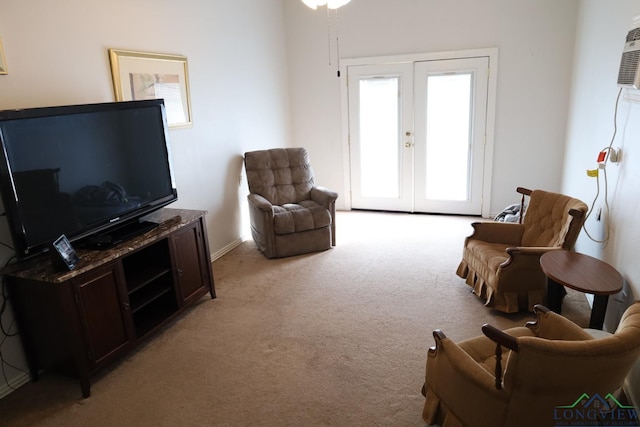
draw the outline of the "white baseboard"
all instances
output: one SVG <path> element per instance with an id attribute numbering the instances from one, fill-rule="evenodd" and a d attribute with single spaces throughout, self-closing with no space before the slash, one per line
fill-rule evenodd
<path id="1" fill-rule="evenodd" d="M 216 260 L 229 252 L 243 243 L 244 239 L 242 237 L 232 242 L 228 245 L 217 251 L 216 252 L 211 254 L 211 262 L 215 261 Z"/>
<path id="2" fill-rule="evenodd" d="M 27 383 L 31 380 L 29 373 L 23 372 L 9 380 L 9 384 L 3 384 L 0 388 L 0 399 L 1 399 L 8 395 L 23 385 Z"/>

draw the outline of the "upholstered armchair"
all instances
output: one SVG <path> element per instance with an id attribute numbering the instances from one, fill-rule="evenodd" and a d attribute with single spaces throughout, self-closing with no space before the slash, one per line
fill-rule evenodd
<path id="1" fill-rule="evenodd" d="M 254 151 L 245 153 L 244 162 L 250 194 L 248 195 L 249 211 L 252 236 L 259 250 L 268 258 L 284 257 L 325 250 L 335 245 L 335 202 L 338 197 L 337 193 L 316 185 L 308 154 L 304 148 L 288 148 Z"/>
<path id="2" fill-rule="evenodd" d="M 435 345 L 428 350 L 426 366 L 426 381 L 422 391 L 426 398 L 422 416 L 426 423 L 447 427 L 451 426 L 494 427 L 540 427 L 562 425 L 562 421 L 575 421 L 582 416 L 606 416 L 606 411 L 620 409 L 609 395 L 616 396 L 632 366 L 640 354 L 640 302 L 636 302 L 626 310 L 615 333 L 602 338 L 595 338 L 572 322 L 540 305 L 535 306 L 536 321 L 521 327 L 501 331 L 487 324 L 482 327 L 484 335 L 456 344 L 438 330 L 434 331 Z"/>
<path id="3" fill-rule="evenodd" d="M 539 190 L 529 190 L 518 186 L 517 191 L 522 194 L 521 211 L 525 213 L 523 223 L 491 222 L 476 222 L 472 224 L 474 232 L 464 240 L 463 256 L 456 272 L 458 276 L 464 278 L 475 294 L 485 300 L 485 305 L 506 313 L 516 312 L 522 310 L 532 311 L 535 304 L 545 304 L 547 286 L 545 276 L 540 267 L 540 256 L 547 251 L 564 249 L 568 251 L 572 249 L 583 225 L 588 206 L 580 200 L 565 195 Z M 525 195 L 529 200 L 525 212 Z"/>

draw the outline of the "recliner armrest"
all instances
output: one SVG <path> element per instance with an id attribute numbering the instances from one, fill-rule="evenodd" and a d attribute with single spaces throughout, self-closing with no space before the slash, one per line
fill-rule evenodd
<path id="1" fill-rule="evenodd" d="M 262 196 L 258 194 L 251 193 L 247 197 L 250 204 L 254 206 L 258 209 L 262 211 L 273 211 L 273 206 L 267 199 Z"/>
<path id="2" fill-rule="evenodd" d="M 313 186 L 310 192 L 310 198 L 317 203 L 328 208 L 329 208 L 330 204 L 334 202 L 338 197 L 338 193 L 324 187 L 318 186 Z"/>
<path id="3" fill-rule="evenodd" d="M 498 243 L 514 245 L 516 246 L 520 244 L 524 230 L 523 224 L 499 222 L 475 222 L 471 224 L 475 231 L 466 239 L 475 239 L 490 243 Z"/>

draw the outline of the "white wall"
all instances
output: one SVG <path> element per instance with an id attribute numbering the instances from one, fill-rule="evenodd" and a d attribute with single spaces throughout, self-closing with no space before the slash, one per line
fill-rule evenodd
<path id="1" fill-rule="evenodd" d="M 289 108 L 282 0 L 135 0 L 112 0 L 108 1 L 70 0 L 53 1 L 45 0 L 3 0 L 0 4 L 0 34 L 4 47 L 9 75 L 0 77 L 0 109 L 114 101 L 107 49 L 112 48 L 185 55 L 188 59 L 194 125 L 190 128 L 171 130 L 172 154 L 179 199 L 172 207 L 206 210 L 210 246 L 213 253 L 224 249 L 239 239 L 248 230 L 241 230 L 241 206 L 245 204 L 245 189 L 237 186 L 242 170 L 242 153 L 252 149 L 289 145 Z M 18 338 L 8 338 L 0 348 L 9 362 L 24 367 Z M 10 383 L 20 375 L 8 368 Z M 13 316 L 3 315 L 3 324 L 10 325 Z M 7 390 L 0 375 L 0 396 Z M 9 241 L 6 232 L 0 236 L 1 241 Z"/>
<path id="2" fill-rule="evenodd" d="M 621 54 L 627 32 L 634 27 L 632 19 L 640 14 L 640 0 L 621 0 L 613 2 L 604 2 L 597 0 L 583 0 L 580 9 L 570 113 L 567 132 L 567 146 L 563 172 L 563 189 L 579 197 L 590 205 L 597 195 L 596 179 L 587 177 L 585 170 L 595 168 L 598 152 L 609 145 L 614 131 L 615 102 L 619 89 L 616 83 Z M 640 252 L 640 110 L 640 103 L 632 103 L 621 99 L 617 116 L 617 133 L 612 147 L 622 149 L 621 163 L 607 165 L 610 214 L 597 223 L 594 216 L 589 218 L 586 225 L 590 235 L 597 239 L 605 238 L 608 225 L 610 238 L 606 244 L 595 243 L 583 232 L 576 245 L 577 250 L 605 260 L 619 270 L 626 281 L 627 297 L 620 295 L 610 299 L 605 326 L 611 330 L 615 325 L 621 312 L 632 300 L 640 298 L 640 264 L 637 257 Z M 640 402 L 640 365 L 631 378 L 636 403 Z M 604 208 L 604 180 L 601 180 L 601 194 L 595 204 L 595 209 Z M 637 95 L 640 91 L 630 91 Z"/>
<path id="3" fill-rule="evenodd" d="M 350 58 L 427 53 L 493 47 L 499 48 L 498 88 L 495 130 L 494 171 L 490 212 L 497 212 L 517 199 L 515 188 L 519 186 L 560 191 L 562 164 L 578 5 L 579 1 L 531 0 L 354 0 L 338 10 L 341 58 Z M 325 7 L 313 12 L 298 0 L 285 1 L 292 114 L 293 143 L 306 146 L 309 150 L 318 182 L 339 192 L 338 207 L 344 207 L 345 195 L 342 190 L 348 177 L 342 172 L 344 163 L 340 103 L 340 82 L 336 75 L 335 57 L 332 66 L 328 66 L 327 15 Z"/>
<path id="4" fill-rule="evenodd" d="M 0 30 L 10 74 L 0 77 L 0 109 L 114 100 L 107 53 L 108 47 L 187 55 L 189 61 L 194 127 L 171 131 L 172 151 L 180 199 L 174 206 L 207 210 L 211 251 L 221 250 L 239 238 L 244 189 L 238 189 L 242 152 L 253 149 L 289 145 L 305 145 L 310 152 L 319 183 L 340 191 L 344 186 L 339 79 L 335 76 L 335 64 L 328 66 L 326 10 L 311 11 L 298 0 L 136 0 L 89 1 L 3 0 L 0 4 Z M 515 186 L 561 190 L 589 201 L 594 195 L 594 182 L 587 179 L 584 170 L 594 166 L 596 153 L 609 142 L 616 90 L 615 76 L 624 37 L 634 15 L 640 14 L 640 0 L 605 2 L 598 0 L 482 0 L 354 0 L 339 11 L 341 57 L 350 58 L 498 47 L 500 54 L 491 213 L 513 202 Z M 640 150 L 636 141 L 640 136 L 640 104 L 621 103 L 617 146 L 623 147 L 623 164 L 611 168 L 612 238 L 607 247 L 590 243 L 583 235 L 578 242 L 580 250 L 602 256 L 622 272 L 637 297 L 640 286 L 640 266 L 633 258 L 640 248 L 640 219 L 638 177 Z M 11 362 L 23 366 L 17 338 L 9 338 L 1 348 Z M 577 35 L 575 78 L 571 79 L 576 29 Z M 565 132 L 568 119 L 567 156 L 563 163 Z M 10 381 L 18 375 L 9 370 Z M 580 3 L 579 27 L 576 19 Z M 0 377 L 0 395 L 4 387 Z"/>
<path id="5" fill-rule="evenodd" d="M 424 53 L 492 47 L 499 47 L 499 64 L 493 180 L 490 212 L 497 212 L 514 200 L 516 186 L 561 191 L 591 203 L 596 192 L 594 180 L 586 177 L 586 170 L 595 167 L 597 153 L 608 144 L 611 137 L 614 105 L 617 92 L 616 77 L 624 39 L 634 16 L 640 15 L 640 0 L 621 0 L 613 2 L 598 0 L 563 1 L 549 0 L 429 0 L 353 0 L 338 11 L 341 58 L 353 58 Z M 294 0 L 285 3 L 292 117 L 293 143 L 308 146 L 319 182 L 342 193 L 337 205 L 344 207 L 345 194 L 341 192 L 348 177 L 342 172 L 344 163 L 340 101 L 340 83 L 336 75 L 336 63 L 328 65 L 327 18 L 326 9 L 314 11 Z M 635 298 L 640 298 L 640 206 L 640 104 L 621 103 L 618 121 L 619 131 L 614 146 L 623 148 L 623 163 L 608 166 L 611 207 L 611 239 L 607 245 L 591 243 L 583 232 L 577 246 L 578 250 L 605 259 L 621 271 L 630 289 L 621 303 L 611 299 L 606 325 L 612 329 L 622 308 Z M 639 367 L 632 378 L 636 403 L 640 397 L 640 371 Z M 588 228 L 597 238 L 603 235 L 602 224 L 589 219 Z"/>

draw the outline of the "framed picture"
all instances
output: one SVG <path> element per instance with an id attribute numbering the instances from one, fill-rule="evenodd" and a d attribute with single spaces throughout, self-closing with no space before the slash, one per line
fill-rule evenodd
<path id="1" fill-rule="evenodd" d="M 1 39 L 0 42 L 0 75 L 4 75 L 8 74 L 3 48 Z"/>
<path id="2" fill-rule="evenodd" d="M 109 49 L 112 76 L 116 101 L 126 101 L 164 98 L 169 128 L 188 127 L 192 124 L 188 77 L 187 58 L 184 56 Z"/>
<path id="3" fill-rule="evenodd" d="M 52 248 L 51 253 L 53 264 L 58 270 L 73 270 L 79 261 L 79 257 L 72 246 L 67 237 L 63 234 L 52 243 Z"/>

